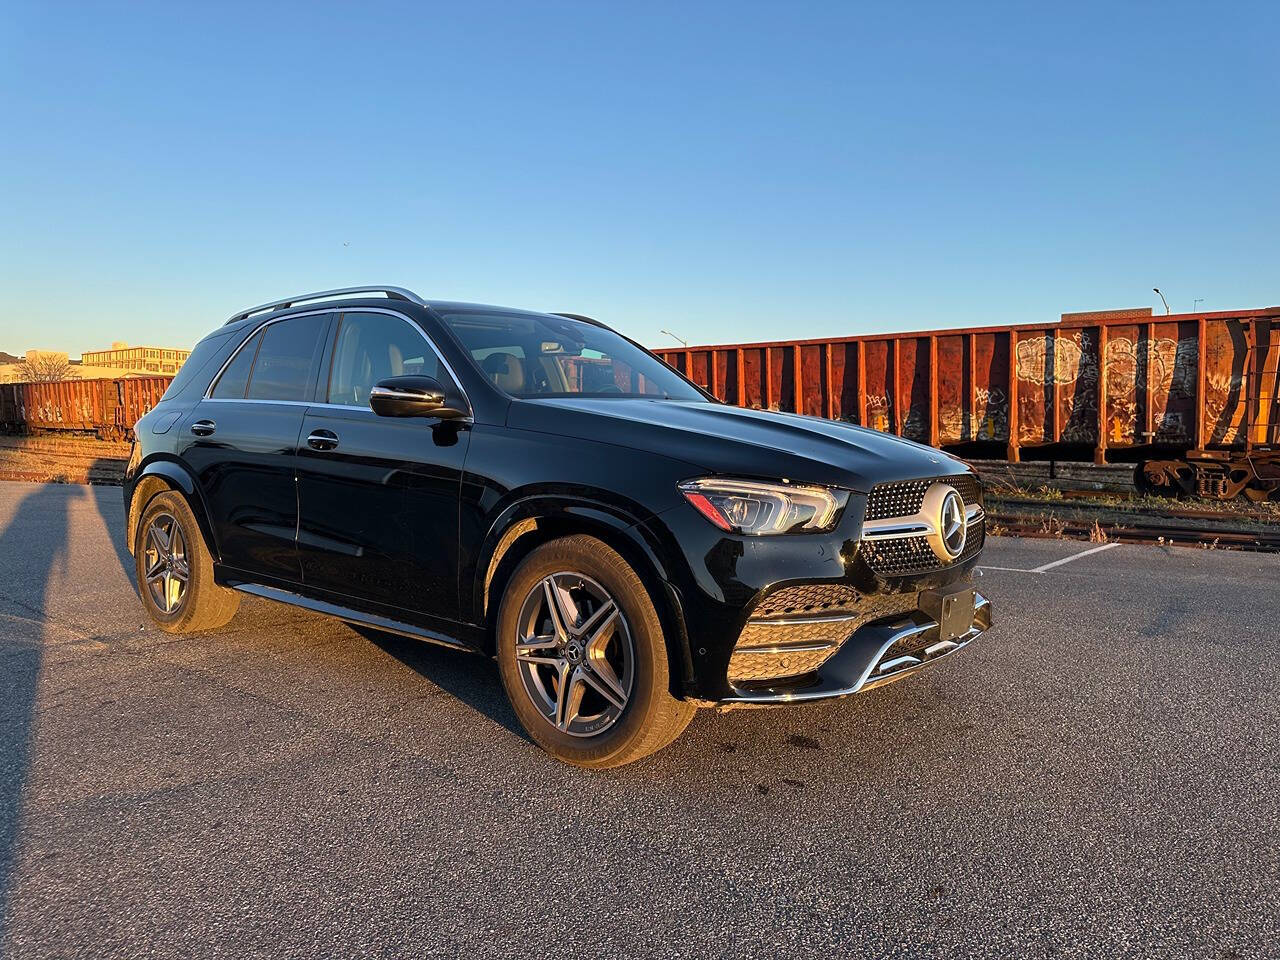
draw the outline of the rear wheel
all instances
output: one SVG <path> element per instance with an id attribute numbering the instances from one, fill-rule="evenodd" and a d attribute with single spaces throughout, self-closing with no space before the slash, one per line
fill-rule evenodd
<path id="1" fill-rule="evenodd" d="M 165 632 L 180 633 L 218 628 L 229 622 L 239 607 L 239 594 L 216 584 L 213 578 L 213 561 L 195 517 L 184 498 L 176 492 L 168 491 L 153 498 L 144 508 L 137 527 L 134 554 L 139 591 L 145 608 L 153 622 Z"/>
<path id="2" fill-rule="evenodd" d="M 629 763 L 666 746 L 684 730 L 697 708 L 671 695 L 667 651 L 655 605 L 638 576 L 620 555 L 598 539 L 584 535 L 564 538 L 538 547 L 515 569 L 502 599 L 496 627 L 499 669 L 511 704 L 530 738 L 558 759 L 584 767 L 605 768 Z"/>

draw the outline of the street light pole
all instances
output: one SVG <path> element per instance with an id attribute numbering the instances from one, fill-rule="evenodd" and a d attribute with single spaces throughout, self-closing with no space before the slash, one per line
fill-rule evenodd
<path id="1" fill-rule="evenodd" d="M 1153 287 L 1153 291 L 1157 293 L 1160 297 L 1165 307 L 1167 316 L 1171 312 L 1163 294 L 1159 288 Z"/>
<path id="2" fill-rule="evenodd" d="M 686 349 L 688 346 L 688 341 L 680 337 L 668 330 L 663 329 L 659 332 L 665 334 L 682 344 Z"/>

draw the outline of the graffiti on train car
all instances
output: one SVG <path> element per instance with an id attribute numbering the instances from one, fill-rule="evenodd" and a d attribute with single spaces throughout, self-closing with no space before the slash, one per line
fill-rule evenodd
<path id="1" fill-rule="evenodd" d="M 1108 445 L 1115 447 L 1147 442 L 1181 443 L 1190 440 L 1188 406 L 1194 403 L 1197 371 L 1198 337 L 1151 339 L 1124 335 L 1108 337 L 1100 365 L 1095 332 L 1084 329 L 1067 334 L 1045 334 L 1016 342 L 1016 378 L 1031 389 L 1019 389 L 1019 441 L 1028 444 L 1047 442 L 1052 430 L 1052 404 L 1057 403 L 1058 436 L 1062 442 L 1093 444 L 1098 440 L 1098 384 L 1101 370 L 1106 368 L 1106 428 Z M 1152 430 L 1142 429 L 1148 402 L 1150 406 Z"/>
<path id="2" fill-rule="evenodd" d="M 1067 335 L 1052 333 L 1018 339 L 1015 345 L 1015 375 L 1020 384 L 1018 407 L 1019 442 L 1025 444 L 1052 442 L 1055 436 L 1062 442 L 1094 444 L 1097 437 L 1097 410 L 1098 354 L 1096 338 L 1090 330 L 1077 330 Z"/>
<path id="3" fill-rule="evenodd" d="M 136 421 L 158 403 L 171 380 L 167 377 L 126 377 L 112 380 L 74 380 L 45 383 L 13 383 L 0 385 L 0 429 L 13 432 L 50 431 L 92 432 L 101 437 L 118 439 L 130 436 Z"/>
<path id="4" fill-rule="evenodd" d="M 1133 461 L 1149 489 L 1199 491 L 1210 496 L 1266 495 L 1280 485 L 1280 307 L 1255 310 L 1158 316 L 1130 311 L 1064 317 L 1062 324 L 975 328 L 815 340 L 723 345 L 659 351 L 665 360 L 730 403 L 845 420 L 942 447 L 987 444 L 989 449 L 970 453 L 991 456 L 997 443 L 1011 461 L 1039 448 L 1039 456 L 1089 459 L 1099 463 Z"/>

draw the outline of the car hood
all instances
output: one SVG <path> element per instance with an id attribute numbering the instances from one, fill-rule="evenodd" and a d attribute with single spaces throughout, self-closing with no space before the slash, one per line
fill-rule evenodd
<path id="1" fill-rule="evenodd" d="M 894 436 L 846 423 L 801 415 L 749 409 L 717 403 L 640 399 L 547 398 L 514 401 L 508 412 L 508 426 L 608 443 L 683 461 L 707 473 L 790 480 L 838 486 L 866 493 L 877 483 L 966 472 L 968 466 L 936 449 Z"/>

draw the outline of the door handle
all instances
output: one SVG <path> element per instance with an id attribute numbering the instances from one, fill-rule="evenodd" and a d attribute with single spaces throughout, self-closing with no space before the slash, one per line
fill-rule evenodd
<path id="1" fill-rule="evenodd" d="M 336 434 L 328 430 L 321 429 L 314 431 L 307 437 L 307 445 L 316 450 L 323 451 L 335 449 L 338 445 L 338 438 Z"/>
<path id="2" fill-rule="evenodd" d="M 216 424 L 213 420 L 201 419 L 191 424 L 190 431 L 193 435 L 201 437 L 207 437 L 213 435 L 216 429 Z"/>

